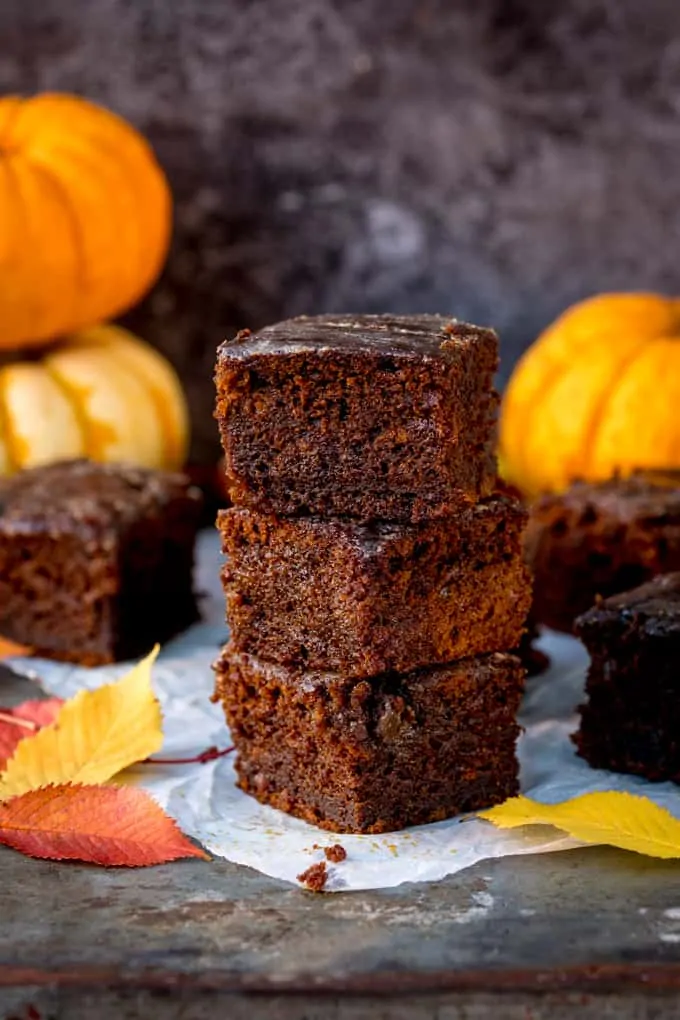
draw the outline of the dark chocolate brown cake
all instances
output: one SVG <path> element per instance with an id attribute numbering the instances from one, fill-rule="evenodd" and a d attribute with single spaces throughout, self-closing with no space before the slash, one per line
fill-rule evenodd
<path id="1" fill-rule="evenodd" d="M 253 335 L 246 330 L 219 348 L 216 369 L 217 413 L 225 455 L 229 495 L 234 504 L 283 515 L 307 513 L 353 517 L 362 520 L 416 521 L 450 514 L 464 500 L 473 501 L 492 492 L 495 481 L 495 422 L 498 398 L 491 385 L 497 365 L 497 338 L 495 332 L 434 315 L 411 316 L 347 316 L 303 317 L 270 326 Z"/>
<path id="2" fill-rule="evenodd" d="M 216 696 L 222 702 L 238 754 L 236 766 L 241 788 L 262 801 L 327 829 L 346 832 L 385 832 L 440 819 L 500 802 L 518 791 L 518 768 L 515 749 L 518 732 L 515 716 L 523 688 L 524 670 L 516 657 L 500 654 L 464 659 L 450 665 L 401 675 L 387 674 L 366 680 L 338 674 L 315 672 L 300 673 L 227 650 L 216 666 Z"/>
<path id="3" fill-rule="evenodd" d="M 574 739 L 581 755 L 594 767 L 641 775 L 651 780 L 680 780 L 680 572 L 661 576 L 633 590 L 601 601 L 576 621 L 576 629 L 592 657 L 586 687 L 588 700 L 581 710 L 581 725 Z"/>
<path id="4" fill-rule="evenodd" d="M 0 634 L 47 656 L 93 666 L 139 655 L 193 623 L 198 616 L 192 581 L 194 547 L 202 498 L 184 476 L 119 465 L 100 465 L 85 461 L 72 461 L 39 468 L 0 480 Z"/>
<path id="5" fill-rule="evenodd" d="M 236 767 L 241 788 L 266 803 L 334 831 L 381 832 L 441 819 L 498 802 L 517 792 L 516 713 L 526 673 L 518 659 L 504 652 L 521 642 L 531 594 L 521 542 L 526 513 L 516 499 L 496 493 L 495 442 L 497 339 L 494 332 L 433 315 L 303 317 L 239 336 L 219 348 L 216 373 L 217 406 L 231 505 L 218 519 L 226 561 L 223 576 L 232 639 L 216 667 L 217 687 L 238 753 Z"/>
<path id="6" fill-rule="evenodd" d="M 527 561 L 534 575 L 534 603 L 532 613 L 537 622 L 570 633 L 576 617 L 592 606 L 597 595 L 605 597 L 634 587 L 658 574 L 680 569 L 680 484 L 662 476 L 640 475 L 624 480 L 616 479 L 598 484 L 574 483 L 564 494 L 545 496 L 531 507 L 526 539 Z"/>
<path id="7" fill-rule="evenodd" d="M 367 525 L 335 518 L 281 518 L 235 507 L 222 512 L 218 520 L 227 560 L 223 575 L 232 642 L 236 649 L 269 661 L 343 673 L 359 677 L 395 670 L 401 672 L 454 659 L 513 648 L 520 643 L 531 599 L 530 578 L 522 558 L 522 536 L 527 514 L 517 501 L 496 495 L 474 504 L 462 504 L 455 516 L 428 521 L 416 525 L 379 522 Z"/>

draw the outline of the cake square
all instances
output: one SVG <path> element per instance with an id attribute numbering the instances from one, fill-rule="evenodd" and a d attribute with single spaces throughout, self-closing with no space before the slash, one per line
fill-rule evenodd
<path id="1" fill-rule="evenodd" d="M 474 504 L 460 504 L 455 516 L 412 524 L 379 522 L 364 524 L 346 519 L 312 517 L 283 518 L 240 507 L 221 511 L 218 520 L 226 563 L 222 574 L 232 643 L 235 649 L 265 660 L 312 670 L 337 671 L 357 677 L 392 671 L 402 672 L 463 657 L 510 649 L 520 644 L 531 599 L 530 577 L 522 559 L 522 534 L 527 514 L 517 500 L 495 495 Z"/>
<path id="2" fill-rule="evenodd" d="M 344 832 L 387 832 L 495 805 L 518 792 L 517 725 L 515 718 L 524 684 L 524 670 L 517 658 L 502 653 L 465 659 L 443 667 L 358 680 L 336 673 L 298 672 L 235 652 L 227 646 L 216 667 L 216 697 L 222 702 L 237 752 L 238 786 L 259 800 L 329 830 Z"/>
<path id="3" fill-rule="evenodd" d="M 434 315 L 411 316 L 341 316 L 303 317 L 269 326 L 255 334 L 245 331 L 219 347 L 216 368 L 217 414 L 225 456 L 228 492 L 232 503 L 282 515 L 312 514 L 342 516 L 368 520 L 416 521 L 449 514 L 462 500 L 474 500 L 491 492 L 496 481 L 495 426 L 498 398 L 491 385 L 498 361 L 498 340 L 493 331 Z"/>
<path id="4" fill-rule="evenodd" d="M 0 633 L 8 639 L 30 646 L 38 654 L 92 666 L 137 656 L 189 626 L 198 616 L 192 581 L 195 538 L 201 511 L 201 495 L 184 476 L 119 465 L 102 465 L 80 460 L 41 467 L 0 480 Z"/>
<path id="5" fill-rule="evenodd" d="M 635 588 L 658 574 L 680 570 L 680 476 L 676 473 L 644 472 L 625 479 L 616 478 L 597 483 L 574 482 L 564 493 L 546 495 L 532 505 L 526 537 L 527 560 L 534 575 L 534 613 L 537 621 L 558 630 L 572 632 L 575 618 L 590 609 L 597 595 L 605 597 Z"/>
<path id="6" fill-rule="evenodd" d="M 574 738 L 580 754 L 594 767 L 643 776 L 650 780 L 680 780 L 680 572 L 659 576 L 634 590 L 603 600 L 576 621 L 576 630 L 592 656 L 586 686 L 587 702 L 582 706 L 580 727 Z"/>

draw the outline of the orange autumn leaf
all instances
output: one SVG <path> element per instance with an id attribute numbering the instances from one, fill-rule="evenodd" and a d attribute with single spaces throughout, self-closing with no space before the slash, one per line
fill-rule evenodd
<path id="1" fill-rule="evenodd" d="M 8 760 L 12 757 L 19 742 L 54 721 L 63 703 L 62 699 L 55 697 L 37 700 L 29 700 L 13 707 L 0 709 L 0 772 L 4 769 Z"/>
<path id="2" fill-rule="evenodd" d="M 26 657 L 32 655 L 32 648 L 18 644 L 0 636 L 0 660 L 13 657 Z"/>
<path id="3" fill-rule="evenodd" d="M 128 787 L 73 785 L 62 785 L 33 790 L 0 804 L 0 842 L 32 857 L 60 860 L 75 860 L 107 866 L 139 867 L 158 864 L 186 857 L 209 859 L 206 853 L 186 839 L 174 821 L 142 790 Z"/>

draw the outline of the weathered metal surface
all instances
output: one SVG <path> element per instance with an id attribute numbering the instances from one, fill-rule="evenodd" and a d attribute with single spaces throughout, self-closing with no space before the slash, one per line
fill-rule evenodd
<path id="1" fill-rule="evenodd" d="M 229 1017 L 296 1018 L 336 1017 L 340 1020 L 377 1020 L 382 1017 L 559 1018 L 568 1016 L 638 1018 L 680 1015 L 680 867 L 602 848 L 486 863 L 443 882 L 352 894 L 314 895 L 224 861 L 180 863 L 141 871 L 106 870 L 30 860 L 0 848 L 0 1017 L 30 1017 L 29 1005 L 43 1018 L 121 1018 L 150 1015 L 166 1020 Z M 3 683 L 3 702 L 27 695 L 29 685 Z"/>

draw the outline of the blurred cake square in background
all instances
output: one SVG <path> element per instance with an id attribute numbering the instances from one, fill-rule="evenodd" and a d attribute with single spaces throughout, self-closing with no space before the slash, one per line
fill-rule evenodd
<path id="1" fill-rule="evenodd" d="M 644 471 L 625 479 L 617 478 L 597 483 L 574 482 L 564 493 L 541 496 L 531 507 L 526 539 L 526 560 L 534 575 L 534 598 L 532 617 L 538 623 L 563 632 L 572 633 L 575 618 L 594 605 L 597 596 L 605 597 L 634 588 L 658 574 L 680 570 L 680 472 Z"/>

